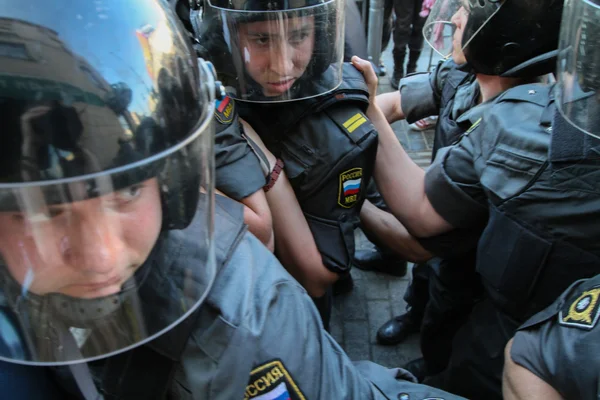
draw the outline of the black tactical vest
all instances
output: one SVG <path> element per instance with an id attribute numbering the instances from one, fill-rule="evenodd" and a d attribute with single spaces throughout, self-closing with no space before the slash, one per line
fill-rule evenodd
<path id="1" fill-rule="evenodd" d="M 342 273 L 350 269 L 354 251 L 354 229 L 358 226 L 360 210 L 366 194 L 366 187 L 372 176 L 377 148 L 377 133 L 365 114 L 369 101 L 368 89 L 361 74 L 350 64 L 343 64 L 343 82 L 338 88 L 326 94 L 310 99 L 271 105 L 238 102 L 241 117 L 250 123 L 260 136 L 270 151 L 284 162 L 284 168 L 309 225 L 326 267 L 335 272 Z"/>
<path id="2" fill-rule="evenodd" d="M 570 242 L 568 237 L 557 237 L 543 220 L 537 221 L 535 216 L 518 212 L 522 206 L 521 199 L 534 196 L 542 208 L 545 196 L 559 196 L 562 190 L 581 194 L 581 203 L 576 207 L 584 207 L 587 212 L 600 216 L 600 188 L 592 171 L 598 168 L 581 169 L 585 159 L 580 152 L 576 163 L 553 165 L 548 161 L 538 166 L 527 183 L 521 190 L 508 198 L 490 200 L 490 219 L 479 242 L 477 258 L 477 270 L 481 274 L 487 292 L 496 306 L 506 314 L 518 322 L 522 322 L 549 305 L 571 284 L 579 279 L 592 277 L 600 272 L 600 257 L 594 252 Z M 538 104 L 541 116 L 539 124 L 540 128 L 549 135 L 564 134 L 557 129 L 568 129 L 568 125 L 560 122 L 562 118 L 555 109 L 552 91 L 548 88 L 547 105 Z M 502 96 L 499 101 L 514 101 L 531 102 L 527 87 L 522 87 Z M 577 213 L 564 211 L 564 219 Z M 566 219 L 563 224 L 576 223 Z M 580 131 L 571 134 L 584 136 Z M 600 239 L 600 228 L 595 233 Z M 511 157 L 504 162 L 511 163 Z M 575 141 L 577 136 L 572 136 Z"/>

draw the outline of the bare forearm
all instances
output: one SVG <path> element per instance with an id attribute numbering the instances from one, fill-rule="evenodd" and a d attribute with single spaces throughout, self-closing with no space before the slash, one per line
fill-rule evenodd
<path id="1" fill-rule="evenodd" d="M 402 258 L 412 262 L 424 262 L 431 258 L 433 255 L 423 248 L 419 243 L 393 215 L 376 207 L 372 203 L 366 200 L 361 210 L 361 224 L 370 232 Z"/>
<path id="2" fill-rule="evenodd" d="M 306 289 L 312 297 L 321 297 L 327 289 L 331 285 L 340 277 L 326 268 L 308 225 L 285 174 L 281 174 L 276 184 L 267 194 L 267 198 L 271 207 L 276 240 L 275 244 L 276 253 L 284 266 Z"/>
<path id="3" fill-rule="evenodd" d="M 425 171 L 416 164 L 412 160 L 402 147 L 380 109 L 373 104 L 369 109 L 367 114 L 379 133 L 379 142 L 374 175 L 379 189 L 391 211 L 413 236 L 420 237 L 427 237 L 437 235 L 453 228 L 434 210 L 425 193 Z"/>
<path id="4" fill-rule="evenodd" d="M 275 240 L 276 253 L 282 264 L 306 289 L 311 296 L 320 297 L 325 293 L 326 289 L 338 279 L 338 275 L 328 270 L 324 265 L 321 256 L 293 190 L 283 170 L 273 187 L 266 193 L 266 197 L 271 215 Z M 277 161 L 275 157 L 266 147 L 258 135 L 245 121 L 241 120 L 246 133 L 267 157 L 272 171 Z"/>
<path id="5" fill-rule="evenodd" d="M 401 97 L 399 91 L 395 91 L 382 94 L 376 96 L 376 103 L 383 113 L 387 121 L 390 123 L 406 118 L 405 117 L 401 107 Z"/>
<path id="6" fill-rule="evenodd" d="M 251 208 L 245 205 L 244 208 L 244 221 L 250 232 L 256 236 L 270 251 L 274 251 L 274 237 L 271 216 L 260 215 Z"/>

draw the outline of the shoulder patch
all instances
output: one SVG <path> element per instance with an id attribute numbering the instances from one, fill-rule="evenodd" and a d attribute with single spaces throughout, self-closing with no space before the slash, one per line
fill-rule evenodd
<path id="1" fill-rule="evenodd" d="M 343 127 L 349 132 L 347 133 L 351 133 L 353 132 L 362 125 L 367 122 L 367 120 L 363 113 L 359 112 L 358 112 L 348 119 L 343 123 Z"/>
<path id="2" fill-rule="evenodd" d="M 581 329 L 590 330 L 595 327 L 600 317 L 600 285 L 585 291 L 570 304 L 565 304 L 559 314 L 559 324 L 564 326 L 580 328 Z"/>
<path id="3" fill-rule="evenodd" d="M 293 379 L 281 360 L 276 359 L 262 364 L 251 371 L 250 379 L 244 395 L 244 400 L 306 400 L 304 395 Z"/>
<path id="4" fill-rule="evenodd" d="M 235 102 L 230 96 L 226 96 L 223 100 L 217 100 L 215 104 L 215 117 L 218 122 L 222 124 L 228 124 L 232 122 L 235 114 Z"/>
<path id="5" fill-rule="evenodd" d="M 353 105 L 349 107 L 338 106 L 326 109 L 325 112 L 331 119 L 346 135 L 351 140 L 356 144 L 361 142 L 363 138 L 374 130 L 374 127 L 364 113 L 356 106 Z"/>
<path id="6" fill-rule="evenodd" d="M 345 208 L 351 208 L 357 203 L 360 197 L 362 184 L 363 169 L 359 167 L 356 167 L 343 172 L 339 176 L 339 187 L 338 204 Z"/>
<path id="7" fill-rule="evenodd" d="M 473 123 L 469 129 L 465 132 L 465 135 L 467 135 L 469 134 L 477 128 L 480 124 L 482 120 L 481 116 L 475 123 Z"/>

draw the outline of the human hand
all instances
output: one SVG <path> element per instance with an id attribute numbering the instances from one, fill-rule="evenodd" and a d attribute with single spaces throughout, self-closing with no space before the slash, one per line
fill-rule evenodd
<path id="1" fill-rule="evenodd" d="M 374 70 L 372 65 L 369 61 L 361 59 L 357 56 L 352 56 L 351 62 L 355 68 L 363 74 L 366 83 L 368 87 L 370 103 L 375 105 L 375 98 L 377 94 L 378 82 L 378 78 Z"/>

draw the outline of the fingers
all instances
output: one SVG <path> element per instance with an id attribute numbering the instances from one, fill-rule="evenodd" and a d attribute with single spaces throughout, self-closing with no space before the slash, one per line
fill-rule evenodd
<path id="1" fill-rule="evenodd" d="M 351 60 L 352 63 L 357 69 L 363 73 L 367 82 L 377 82 L 377 75 L 376 75 L 372 65 L 369 61 L 361 59 L 357 56 L 353 56 Z"/>

